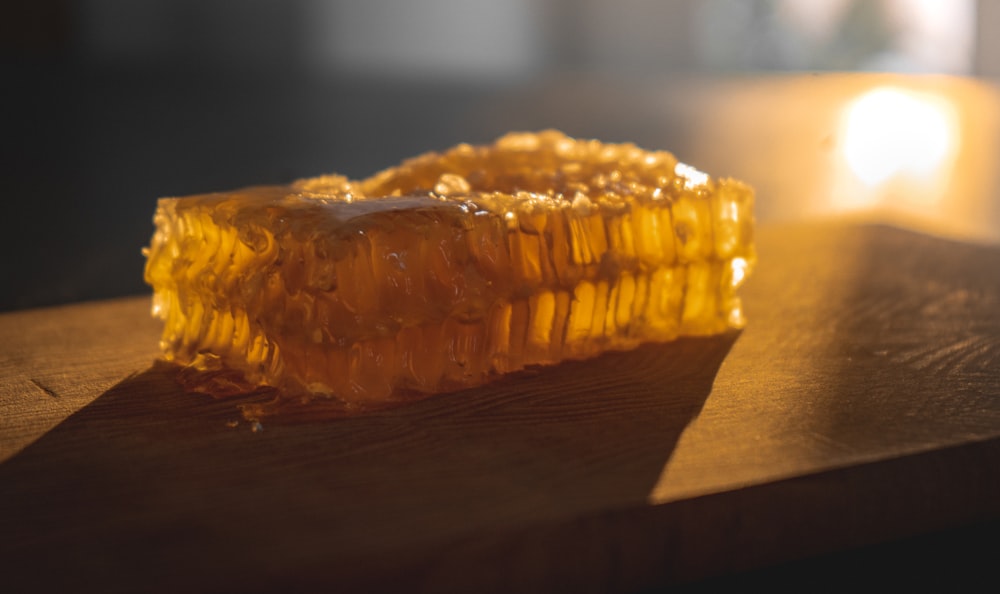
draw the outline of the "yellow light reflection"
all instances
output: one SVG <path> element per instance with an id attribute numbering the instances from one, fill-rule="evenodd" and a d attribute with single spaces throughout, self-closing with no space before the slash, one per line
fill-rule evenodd
<path id="1" fill-rule="evenodd" d="M 893 202 L 889 206 L 898 206 L 902 203 L 928 205 L 940 201 L 944 196 L 960 141 L 959 123 L 955 108 L 950 102 L 938 96 L 890 86 L 882 86 L 868 91 L 848 104 L 844 110 L 841 127 L 842 157 L 855 182 L 846 184 L 839 196 L 838 204 L 843 210 Z"/>
<path id="2" fill-rule="evenodd" d="M 843 151 L 848 164 L 858 177 L 867 184 L 873 186 L 900 174 L 926 178 L 938 174 L 945 159 L 957 144 L 955 137 L 958 131 L 949 105 L 939 99 L 889 87 L 882 87 L 868 92 L 849 105 L 845 113 Z"/>
<path id="3" fill-rule="evenodd" d="M 704 165 L 707 170 L 745 180 L 756 189 L 756 219 L 762 224 L 834 218 L 889 223 L 941 236 L 1000 243 L 1000 86 L 990 82 L 960 77 L 874 73 L 833 73 L 807 76 L 772 76 L 692 85 L 663 95 L 664 104 L 681 109 L 693 133 L 683 152 L 685 159 Z"/>

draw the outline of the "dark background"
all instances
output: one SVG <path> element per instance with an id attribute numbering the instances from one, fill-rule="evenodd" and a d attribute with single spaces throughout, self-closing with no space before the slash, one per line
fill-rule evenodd
<path id="1" fill-rule="evenodd" d="M 333 171 L 360 178 L 415 154 L 463 142 L 486 142 L 509 130 L 557 127 L 570 134 L 672 150 L 682 158 L 692 131 L 683 114 L 654 99 L 654 92 L 697 78 L 747 76 L 760 72 L 871 69 L 991 75 L 992 40 L 974 33 L 996 19 L 989 2 L 955 2 L 965 23 L 964 43 L 941 44 L 936 52 L 914 51 L 896 2 L 831 1 L 825 33 L 805 28 L 791 1 L 522 0 L 506 2 L 444 0 L 294 1 L 149 0 L 142 2 L 46 0 L 5 4 L 0 15 L 0 65 L 3 69 L 2 164 L 5 232 L 0 240 L 0 311 L 143 293 L 141 248 L 149 241 L 155 198 L 274 183 Z"/>

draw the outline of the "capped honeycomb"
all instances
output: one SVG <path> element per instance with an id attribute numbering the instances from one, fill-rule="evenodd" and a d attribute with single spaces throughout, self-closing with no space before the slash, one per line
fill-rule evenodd
<path id="1" fill-rule="evenodd" d="M 744 324 L 737 289 L 754 264 L 752 191 L 740 181 L 712 179 L 665 152 L 649 152 L 632 145 L 573 139 L 555 131 L 509 134 L 486 146 L 459 145 L 442 153 L 427 153 L 357 182 L 334 174 L 273 186 L 160 200 L 154 218 L 156 230 L 146 254 L 145 280 L 153 287 L 153 313 L 165 322 L 161 344 L 165 357 L 185 367 L 188 387 L 220 396 L 250 392 L 263 385 L 278 388 L 275 402 L 250 410 L 254 416 L 282 410 L 282 406 L 328 404 L 348 412 L 380 407 L 424 395 L 475 386 L 507 373 L 681 336 L 716 334 Z"/>

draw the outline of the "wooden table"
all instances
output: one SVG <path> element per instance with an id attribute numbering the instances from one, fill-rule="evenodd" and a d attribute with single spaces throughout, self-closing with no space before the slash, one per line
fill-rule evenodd
<path id="1" fill-rule="evenodd" d="M 750 325 L 738 334 L 663 344 L 519 375 L 484 388 L 434 398 L 400 409 L 330 422 L 252 426 L 238 420 L 234 405 L 180 392 L 169 367 L 156 363 L 158 326 L 144 297 L 4 314 L 0 318 L 0 571 L 8 592 L 60 588 L 76 591 L 270 591 L 290 586 L 335 591 L 370 589 L 434 591 L 633 591 L 692 581 L 1000 518 L 1000 248 L 945 240 L 883 225 L 824 222 L 764 226 L 759 233 L 760 264 L 744 291 Z"/>

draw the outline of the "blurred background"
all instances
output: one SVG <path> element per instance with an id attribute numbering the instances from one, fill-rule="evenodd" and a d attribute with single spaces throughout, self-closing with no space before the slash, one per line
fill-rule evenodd
<path id="1" fill-rule="evenodd" d="M 557 127 L 568 134 L 666 149 L 713 174 L 743 177 L 758 188 L 760 220 L 779 221 L 818 213 L 895 204 L 903 214 L 925 213 L 967 179 L 960 216 L 947 230 L 991 240 L 1000 226 L 996 195 L 998 103 L 993 83 L 1000 73 L 1000 3 L 986 0 L 307 0 L 266 1 L 236 0 L 43 0 L 5 3 L 0 13 L 0 57 L 4 87 L 2 180 L 6 227 L 1 240 L 0 311 L 144 293 L 141 249 L 150 239 L 155 198 L 273 183 L 330 172 L 363 177 L 412 155 L 462 142 L 486 142 L 507 131 Z"/>

